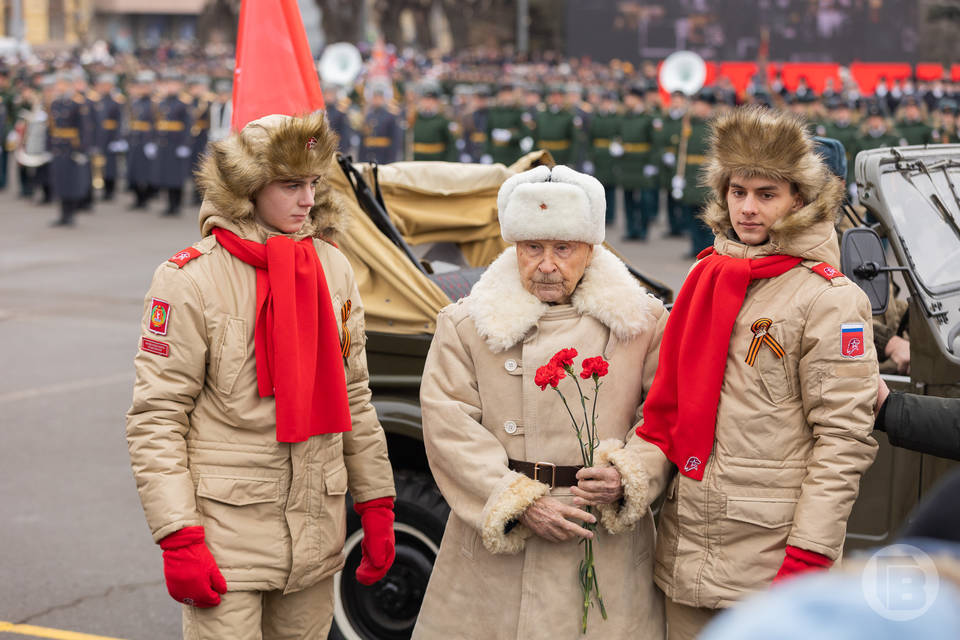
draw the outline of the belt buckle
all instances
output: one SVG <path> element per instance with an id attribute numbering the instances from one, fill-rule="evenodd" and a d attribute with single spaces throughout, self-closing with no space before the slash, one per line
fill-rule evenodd
<path id="1" fill-rule="evenodd" d="M 536 481 L 540 481 L 540 472 L 542 468 L 549 467 L 551 472 L 551 477 L 550 488 L 552 489 L 556 488 L 556 465 L 548 462 L 536 462 L 534 465 L 534 475 L 533 479 Z"/>

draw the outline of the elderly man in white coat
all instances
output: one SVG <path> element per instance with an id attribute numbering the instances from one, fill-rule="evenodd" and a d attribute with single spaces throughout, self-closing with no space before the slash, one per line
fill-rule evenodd
<path id="1" fill-rule="evenodd" d="M 560 165 L 551 170 L 542 166 L 507 179 L 497 197 L 503 239 L 513 244 L 488 268 L 469 296 L 441 311 L 420 387 L 425 445 L 434 477 L 452 510 L 414 634 L 414 639 L 482 638 L 487 639 L 663 638 L 662 598 L 651 581 L 654 527 L 646 496 L 658 494 L 663 487 L 652 486 L 635 451 L 634 430 L 645 393 L 653 380 L 666 313 L 661 303 L 643 290 L 621 261 L 603 247 L 605 203 L 604 189 L 596 179 Z M 610 363 L 596 410 L 601 446 L 592 468 L 581 468 L 580 446 L 566 409 L 554 392 L 537 388 L 534 372 L 564 347 L 580 352 L 572 366 L 579 372 L 583 357 L 601 356 Z M 580 541 L 593 539 L 596 572 L 609 619 L 602 620 L 597 607 L 591 609 L 586 637 L 581 634 L 582 595 L 577 568 L 584 556 Z M 567 378 L 557 386 L 580 409 L 574 382 Z M 593 507 L 600 519 L 595 531 L 588 530 L 597 519 L 586 508 Z"/>

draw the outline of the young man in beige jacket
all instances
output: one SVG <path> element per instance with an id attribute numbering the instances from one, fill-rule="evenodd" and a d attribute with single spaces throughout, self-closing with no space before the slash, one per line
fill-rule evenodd
<path id="1" fill-rule="evenodd" d="M 802 123 L 789 114 L 745 107 L 715 119 L 704 181 L 713 193 L 702 217 L 716 233 L 713 248 L 704 251 L 686 279 L 666 326 L 657 375 L 644 408 L 644 422 L 638 429 L 650 478 L 665 478 L 677 471 L 668 485 L 658 528 L 655 579 L 665 594 L 669 638 L 693 638 L 716 612 L 795 573 L 829 566 L 841 557 L 848 518 L 863 475 L 875 456 L 876 444 L 871 435 L 878 376 L 868 299 L 836 269 L 839 258 L 833 222 L 842 194 L 842 184 L 826 169 Z"/>
<path id="2" fill-rule="evenodd" d="M 512 245 L 491 265 L 467 297 L 441 311 L 421 384 L 424 438 L 431 469 L 451 512 L 413 636 L 417 640 L 479 639 L 574 640 L 581 638 L 638 638 L 657 640 L 663 637 L 662 599 L 652 582 L 653 521 L 647 500 L 648 484 L 636 448 L 637 409 L 653 378 L 666 311 L 659 301 L 645 293 L 620 260 L 603 248 L 605 206 L 603 186 L 595 179 L 563 166 L 539 167 L 512 177 L 503 184 L 498 197 L 501 233 Z M 577 349 L 576 371 L 585 357 L 602 356 L 610 362 L 597 405 L 599 436 L 604 442 L 593 467 L 582 470 L 580 448 L 569 417 L 555 391 L 538 389 L 535 372 L 565 347 Z M 609 618 L 603 621 L 596 606 L 590 610 L 586 635 L 581 634 L 583 597 L 577 575 L 585 537 L 594 540 L 597 575 Z M 579 412 L 576 385 L 568 378 L 558 384 Z M 598 520 L 582 509 L 589 504 L 598 508 L 599 525 L 594 533 L 584 527 Z"/>
<path id="3" fill-rule="evenodd" d="M 133 402 L 127 416 L 127 438 L 136 482 L 151 533 L 163 550 L 164 573 L 170 595 L 183 604 L 183 635 L 189 639 L 326 638 L 333 614 L 333 576 L 344 564 L 345 494 L 349 488 L 364 527 L 363 558 L 356 577 L 367 585 L 383 577 L 393 561 L 393 481 L 385 439 L 371 402 L 364 346 L 363 311 L 351 265 L 332 243 L 346 217 L 325 177 L 337 144 L 322 112 L 301 118 L 273 114 L 247 124 L 241 131 L 213 144 L 197 175 L 205 197 L 199 213 L 203 239 L 158 267 L 145 300 Z"/>

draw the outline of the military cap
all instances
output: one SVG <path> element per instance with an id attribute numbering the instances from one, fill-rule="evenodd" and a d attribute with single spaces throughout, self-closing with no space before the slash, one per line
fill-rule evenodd
<path id="1" fill-rule="evenodd" d="M 565 86 L 557 84 L 553 84 L 548 87 L 547 92 L 548 95 L 558 94 L 562 94 L 566 93 Z"/>
<path id="2" fill-rule="evenodd" d="M 508 82 L 500 83 L 497 88 L 497 92 L 500 93 L 507 91 L 514 91 L 514 85 Z"/>
<path id="3" fill-rule="evenodd" d="M 203 74 L 193 74 L 187 78 L 187 83 L 191 85 L 200 85 L 209 86 L 210 82 L 210 78 Z"/>
<path id="4" fill-rule="evenodd" d="M 902 98 L 901 103 L 904 106 L 919 106 L 919 101 L 916 96 L 912 94 L 908 94 Z"/>
<path id="5" fill-rule="evenodd" d="M 232 90 L 232 80 L 224 78 L 214 80 L 214 90 L 219 93 L 230 91 Z"/>
<path id="6" fill-rule="evenodd" d="M 885 115 L 880 105 L 874 102 L 872 102 L 867 105 L 866 110 L 866 117 L 882 117 Z"/>
<path id="7" fill-rule="evenodd" d="M 695 94 L 694 99 L 696 101 L 704 102 L 708 104 L 716 104 L 717 98 L 716 94 L 713 89 L 708 87 L 704 87 L 699 91 Z"/>
<path id="8" fill-rule="evenodd" d="M 151 70 L 143 70 L 138 72 L 134 77 L 134 82 L 140 84 L 148 84 L 152 83 L 156 81 L 157 77 L 155 72 Z"/>
<path id="9" fill-rule="evenodd" d="M 161 72 L 161 79 L 167 81 L 183 81 L 183 76 L 181 72 L 175 69 L 166 69 Z"/>
<path id="10" fill-rule="evenodd" d="M 938 109 L 945 112 L 948 111 L 953 112 L 957 112 L 957 105 L 956 101 L 950 98 L 942 98 L 938 104 Z"/>
<path id="11" fill-rule="evenodd" d="M 645 85 L 644 90 L 648 93 L 659 93 L 660 87 L 658 81 L 653 79 L 650 79 L 644 83 Z"/>
<path id="12" fill-rule="evenodd" d="M 604 92 L 603 97 L 606 99 L 617 102 L 621 99 L 617 91 L 612 90 Z"/>
<path id="13" fill-rule="evenodd" d="M 97 83 L 102 83 L 117 84 L 117 75 L 113 73 L 106 72 L 98 75 L 97 78 Z"/>
<path id="14" fill-rule="evenodd" d="M 421 97 L 428 98 L 434 98 L 439 99 L 440 95 L 440 90 L 438 86 L 434 85 L 426 85 L 421 90 Z"/>
<path id="15" fill-rule="evenodd" d="M 636 96 L 643 98 L 646 92 L 643 85 L 634 84 L 630 86 L 628 90 L 628 94 Z"/>

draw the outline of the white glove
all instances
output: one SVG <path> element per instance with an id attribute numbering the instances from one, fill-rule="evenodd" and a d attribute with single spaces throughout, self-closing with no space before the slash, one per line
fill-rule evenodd
<path id="1" fill-rule="evenodd" d="M 589 161 L 585 161 L 583 164 L 583 172 L 590 175 L 594 175 L 595 167 L 593 163 Z"/>
<path id="2" fill-rule="evenodd" d="M 149 159 L 154 159 L 157 157 L 158 149 L 156 143 L 151 142 L 145 144 L 143 148 L 144 155 Z"/>
<path id="3" fill-rule="evenodd" d="M 361 137 L 355 134 L 350 136 L 349 143 L 351 148 L 358 148 L 361 142 Z"/>
<path id="4" fill-rule="evenodd" d="M 81 152 L 72 152 L 70 156 L 71 160 L 77 164 L 83 166 L 87 164 L 90 158 L 85 154 Z"/>
<path id="5" fill-rule="evenodd" d="M 685 185 L 685 178 L 682 176 L 676 175 L 671 179 L 672 193 L 673 198 L 678 200 L 682 198 Z"/>
<path id="6" fill-rule="evenodd" d="M 491 136 L 494 141 L 499 142 L 509 142 L 512 137 L 512 134 L 510 130 L 501 128 L 496 128 L 491 131 Z"/>
<path id="7" fill-rule="evenodd" d="M 523 152 L 526 153 L 530 151 L 533 148 L 534 142 L 532 138 L 528 136 L 520 140 L 520 147 Z"/>
<path id="8" fill-rule="evenodd" d="M 659 168 L 655 165 L 650 164 L 643 167 L 643 175 L 646 177 L 653 177 L 659 173 Z"/>
<path id="9" fill-rule="evenodd" d="M 493 163 L 493 159 L 491 155 L 487 154 L 483 154 L 480 159 L 480 163 L 485 164 L 491 164 Z"/>
<path id="10" fill-rule="evenodd" d="M 674 166 L 676 163 L 676 157 L 674 153 L 670 152 L 665 152 L 662 157 L 663 163 L 668 166 Z"/>
<path id="11" fill-rule="evenodd" d="M 190 148 L 184 145 L 181 145 L 176 148 L 175 152 L 177 157 L 184 159 L 190 157 Z"/>
<path id="12" fill-rule="evenodd" d="M 127 141 L 120 139 L 109 143 L 107 148 L 109 152 L 116 153 L 122 153 L 126 152 L 129 148 Z"/>
<path id="13" fill-rule="evenodd" d="M 469 154 L 465 153 L 461 153 L 459 157 L 459 161 L 463 163 L 472 163 L 472 158 Z"/>
<path id="14" fill-rule="evenodd" d="M 461 151 L 465 149 L 466 145 L 465 141 L 462 139 L 458 139 L 455 141 L 455 145 L 456 149 Z"/>
<path id="15" fill-rule="evenodd" d="M 611 141 L 609 148 L 609 152 L 612 157 L 620 157 L 623 155 L 624 151 L 623 147 L 621 143 L 617 141 Z"/>
<path id="16" fill-rule="evenodd" d="M 8 134 L 6 138 L 6 143 L 9 148 L 15 148 L 19 143 L 20 137 L 15 129 L 12 129 Z"/>

